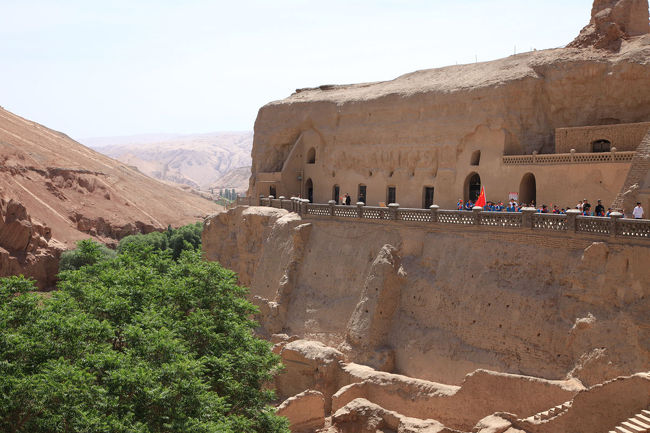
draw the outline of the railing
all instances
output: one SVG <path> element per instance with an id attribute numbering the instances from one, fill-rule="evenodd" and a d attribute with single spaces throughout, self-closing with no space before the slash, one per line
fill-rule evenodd
<path id="1" fill-rule="evenodd" d="M 333 200 L 326 204 L 315 204 L 299 198 L 287 199 L 283 197 L 276 199 L 272 197 L 260 197 L 259 201 L 261 206 L 285 209 L 306 216 L 346 218 L 372 220 L 385 220 L 402 221 L 419 224 L 445 224 L 513 229 L 528 229 L 541 232 L 545 231 L 588 234 L 650 240 L 650 220 L 625 219 L 620 213 L 613 213 L 611 217 L 601 217 L 581 216 L 577 210 L 570 210 L 565 214 L 543 214 L 532 208 L 523 208 L 521 212 L 498 212 L 484 211 L 479 207 L 471 211 L 443 210 L 434 205 L 427 209 L 400 208 L 398 204 L 391 204 L 386 207 L 373 207 L 358 203 L 352 206 L 336 205 Z"/>
<path id="2" fill-rule="evenodd" d="M 502 157 L 503 164 L 510 165 L 542 165 L 565 164 L 596 163 L 618 163 L 631 162 L 636 151 L 623 151 L 619 152 L 614 150 L 610 152 L 594 153 L 575 153 L 575 152 L 560 154 L 538 154 L 534 152 L 532 155 L 507 155 Z"/>

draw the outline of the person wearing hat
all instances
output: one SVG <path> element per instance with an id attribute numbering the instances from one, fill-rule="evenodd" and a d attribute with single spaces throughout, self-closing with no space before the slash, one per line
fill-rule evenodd
<path id="1" fill-rule="evenodd" d="M 605 216 L 605 209 L 601 202 L 600 198 L 598 201 L 597 199 L 597 205 L 595 208 L 595 216 Z"/>

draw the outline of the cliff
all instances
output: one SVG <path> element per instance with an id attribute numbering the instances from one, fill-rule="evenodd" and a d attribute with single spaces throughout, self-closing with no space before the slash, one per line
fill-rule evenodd
<path id="1" fill-rule="evenodd" d="M 410 376 L 456 384 L 477 368 L 555 379 L 575 376 L 588 386 L 621 375 L 645 370 L 650 363 L 650 351 L 646 312 L 650 306 L 649 247 L 642 242 L 635 245 L 621 242 L 558 238 L 544 234 L 489 230 L 470 231 L 463 227 L 415 227 L 403 222 L 385 223 L 310 218 L 306 221 L 281 209 L 240 207 L 210 217 L 205 224 L 203 243 L 207 260 L 216 260 L 239 273 L 241 283 L 251 288 L 251 294 L 260 308 L 264 332 L 293 334 L 337 347 L 353 361 Z"/>
<path id="2" fill-rule="evenodd" d="M 82 145 L 62 134 L 0 108 L 0 200 L 2 211 L 0 222 L 0 276 L 24 273 L 37 279 L 40 287 L 52 285 L 57 268 L 59 252 L 64 248 L 73 246 L 75 241 L 90 237 L 112 244 L 125 235 L 167 228 L 169 224 L 176 226 L 195 221 L 220 208 L 213 202 L 162 183 Z"/>

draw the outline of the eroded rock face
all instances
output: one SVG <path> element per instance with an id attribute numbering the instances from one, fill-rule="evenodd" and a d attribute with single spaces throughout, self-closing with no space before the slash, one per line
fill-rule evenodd
<path id="1" fill-rule="evenodd" d="M 395 360 L 392 371 L 420 378 L 458 384 L 473 370 L 485 369 L 561 380 L 569 374 L 589 385 L 646 369 L 650 362 L 650 353 L 647 314 L 650 297 L 650 247 L 641 243 L 627 245 L 624 241 L 556 238 L 546 233 L 512 233 L 446 228 L 410 227 L 398 222 L 385 225 L 352 221 L 304 220 L 279 209 L 239 208 L 215 216 L 206 223 L 204 245 L 206 256 L 231 266 L 250 289 L 252 296 L 267 299 L 261 320 L 268 334 L 281 333 L 316 340 L 341 350 L 351 360 L 385 369 L 386 352 Z M 305 224 L 309 224 L 309 237 L 295 235 Z M 290 286 L 291 296 L 279 296 Z M 359 341 L 357 351 L 350 341 Z"/>
<path id="2" fill-rule="evenodd" d="M 51 287 L 54 283 L 58 265 L 58 259 L 64 246 L 51 238 L 51 229 L 31 218 L 23 204 L 13 199 L 5 199 L 0 196 L 0 277 L 21 274 L 35 279 L 41 289 Z"/>
<path id="3" fill-rule="evenodd" d="M 366 366 L 345 362 L 336 350 L 313 341 L 295 340 L 289 344 L 289 350 L 279 350 L 283 363 L 288 366 L 277 392 L 293 391 L 307 385 L 307 390 L 290 397 L 279 406 L 278 413 L 290 418 L 292 431 L 317 431 L 321 433 L 397 432 L 404 433 L 452 433 L 462 432 L 495 433 L 543 433 L 601 431 L 604 425 L 610 429 L 650 404 L 650 375 L 643 373 L 622 377 L 587 388 L 575 379 L 552 381 L 533 377 L 478 370 L 468 375 L 460 386 L 452 386 L 378 371 Z M 280 346 L 290 338 L 278 336 Z M 309 370 L 314 377 L 307 381 Z M 314 387 L 325 390 L 315 392 Z"/>
<path id="4" fill-rule="evenodd" d="M 277 415 L 287 417 L 290 422 L 291 433 L 295 433 L 310 432 L 323 427 L 325 419 L 325 400 L 322 393 L 314 390 L 308 390 L 289 398 L 278 406 L 277 411 Z"/>
<path id="5" fill-rule="evenodd" d="M 392 371 L 394 367 L 394 354 L 389 344 L 389 336 L 394 315 L 399 306 L 401 294 L 401 288 L 405 281 L 405 273 L 400 263 L 401 261 L 396 248 L 390 245 L 384 245 L 373 262 L 358 303 L 350 319 L 347 327 L 346 342 L 355 359 L 362 363 L 384 371 Z"/>
<path id="6" fill-rule="evenodd" d="M 621 41 L 632 36 L 637 36 L 650 33 L 648 0 L 595 0 L 593 4 L 590 23 L 581 31 L 579 36 L 568 46 L 582 48 L 591 47 L 615 50 L 620 49 Z"/>

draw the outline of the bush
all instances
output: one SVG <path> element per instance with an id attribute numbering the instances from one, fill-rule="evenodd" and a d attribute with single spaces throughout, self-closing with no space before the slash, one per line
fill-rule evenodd
<path id="1" fill-rule="evenodd" d="M 19 276 L 0 280 L 0 431 L 45 433 L 56 432 L 138 433 L 171 432 L 288 432 L 286 419 L 278 417 L 268 405 L 273 392 L 261 389 L 279 367 L 277 356 L 270 351 L 270 344 L 254 337 L 252 331 L 256 324 L 249 318 L 257 310 L 245 299 L 246 291 L 235 284 L 235 275 L 217 264 L 201 261 L 200 251 L 184 251 L 175 262 L 169 252 L 132 244 L 115 258 L 60 273 L 59 289 L 47 299 L 32 293 L 33 283 Z"/>
<path id="2" fill-rule="evenodd" d="M 73 250 L 69 250 L 62 253 L 59 264 L 59 271 L 76 270 L 87 265 L 92 265 L 102 261 L 111 259 L 116 256 L 116 252 L 108 248 L 104 245 L 94 241 L 91 239 L 77 241 L 77 248 Z"/>

